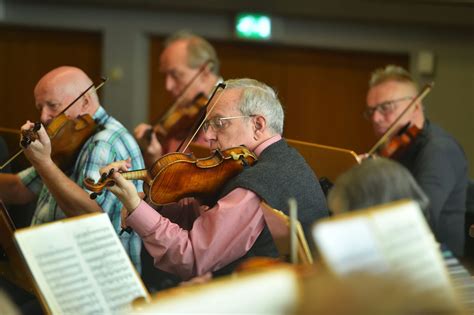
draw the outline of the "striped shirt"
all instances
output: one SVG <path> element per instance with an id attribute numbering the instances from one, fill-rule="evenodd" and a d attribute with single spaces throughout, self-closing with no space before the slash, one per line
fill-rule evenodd
<path id="1" fill-rule="evenodd" d="M 90 193 L 83 185 L 84 178 L 89 177 L 97 181 L 100 177 L 99 169 L 115 161 L 124 160 L 131 156 L 132 165 L 130 169 L 143 169 L 144 165 L 142 156 L 139 147 L 134 139 L 121 123 L 107 114 L 103 108 L 99 107 L 93 117 L 100 129 L 85 143 L 79 154 L 69 178 Z M 66 217 L 62 210 L 57 206 L 55 199 L 41 180 L 34 168 L 30 167 L 18 174 L 24 185 L 38 196 L 35 212 L 31 224 L 36 225 L 61 219 Z M 114 227 L 117 232 L 121 230 L 120 225 L 121 221 L 120 212 L 122 205 L 115 195 L 106 189 L 96 200 L 99 205 L 109 216 Z M 121 241 L 137 270 L 141 273 L 140 255 L 141 241 L 139 236 L 134 232 L 130 234 L 124 233 L 120 237 Z M 138 191 L 142 191 L 141 181 L 133 181 Z"/>

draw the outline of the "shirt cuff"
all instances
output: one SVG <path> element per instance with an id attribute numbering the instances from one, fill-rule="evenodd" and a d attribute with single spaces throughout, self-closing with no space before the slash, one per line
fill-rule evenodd
<path id="1" fill-rule="evenodd" d="M 21 182 L 31 191 L 36 194 L 39 194 L 42 188 L 42 182 L 40 177 L 37 173 L 33 166 L 26 169 L 16 174 L 19 176 Z"/>
<path id="2" fill-rule="evenodd" d="M 127 226 L 129 226 L 134 230 L 141 236 L 145 236 L 155 232 L 157 226 L 163 218 L 157 211 L 150 206 L 143 200 L 141 200 L 137 208 L 127 217 L 126 222 Z"/>

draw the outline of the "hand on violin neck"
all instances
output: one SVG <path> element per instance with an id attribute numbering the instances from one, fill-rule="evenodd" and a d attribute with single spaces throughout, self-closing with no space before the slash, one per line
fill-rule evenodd
<path id="1" fill-rule="evenodd" d="M 136 127 L 134 131 L 134 135 L 144 155 L 145 160 L 147 165 L 152 165 L 156 160 L 162 156 L 163 150 L 162 146 L 158 140 L 152 126 L 147 124 L 141 124 Z"/>
<path id="2" fill-rule="evenodd" d="M 121 172 L 128 171 L 131 166 L 131 159 L 130 157 L 126 160 L 122 160 L 116 161 L 106 166 L 101 168 L 99 171 L 102 177 L 106 177 L 112 174 L 111 170 L 114 170 L 114 172 Z"/>
<path id="3" fill-rule="evenodd" d="M 150 160 L 151 164 L 152 164 L 163 155 L 163 149 L 161 144 L 158 140 L 155 133 L 153 132 L 152 131 L 149 143 L 145 150 L 143 150 L 144 155 L 146 160 Z"/>
<path id="4" fill-rule="evenodd" d="M 27 144 L 26 147 L 24 145 L 24 152 L 26 156 L 33 166 L 37 167 L 38 166 L 44 165 L 50 162 L 52 163 L 51 156 L 51 142 L 49 137 L 44 127 L 41 124 L 39 130 L 34 131 L 38 126 L 37 124 L 35 129 L 35 123 L 28 121 L 21 127 L 22 137 L 21 144 Z"/>
<path id="5" fill-rule="evenodd" d="M 148 124 L 142 123 L 141 122 L 134 130 L 134 135 L 139 145 L 142 150 L 145 149 L 148 144 L 147 133 L 151 131 L 152 130 L 152 126 Z"/>
<path id="6" fill-rule="evenodd" d="M 121 201 L 123 205 L 127 210 L 128 213 L 130 213 L 137 208 L 141 200 L 141 199 L 132 181 L 127 180 L 118 172 L 114 172 L 109 176 L 114 180 L 115 184 L 111 186 L 106 186 L 108 190 L 109 190 Z"/>

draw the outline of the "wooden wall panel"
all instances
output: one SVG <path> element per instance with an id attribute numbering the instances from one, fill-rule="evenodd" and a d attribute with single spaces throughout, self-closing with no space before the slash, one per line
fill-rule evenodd
<path id="1" fill-rule="evenodd" d="M 367 90 L 367 83 L 371 72 L 376 68 L 391 63 L 408 67 L 408 55 L 317 49 L 313 48 L 275 45 L 264 43 L 211 41 L 220 56 L 222 75 L 227 78 L 250 77 L 264 82 L 276 89 L 285 108 L 285 129 L 284 136 L 289 138 L 350 149 L 359 152 L 366 152 L 375 142 L 369 122 L 364 120 L 361 113 L 365 107 L 365 97 Z M 161 38 L 152 36 L 151 41 L 150 114 L 151 118 L 159 117 L 165 110 L 170 101 L 164 90 L 163 76 L 158 71 L 158 57 L 161 50 Z"/>
<path id="2" fill-rule="evenodd" d="M 65 30 L 37 29 L 9 26 L 2 26 L 0 32 L 0 126 L 17 129 L 27 120 L 37 120 L 39 116 L 34 104 L 33 90 L 36 83 L 46 72 L 58 66 L 69 65 L 80 67 L 94 80 L 99 80 L 101 73 L 101 59 L 102 41 L 100 33 L 84 32 Z M 7 140 L 11 150 L 18 148 L 16 136 L 0 133 Z"/>

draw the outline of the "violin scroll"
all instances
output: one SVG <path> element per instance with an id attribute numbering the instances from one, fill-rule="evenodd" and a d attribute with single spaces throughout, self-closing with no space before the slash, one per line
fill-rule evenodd
<path id="1" fill-rule="evenodd" d="M 103 173 L 97 183 L 93 179 L 89 178 L 85 178 L 83 181 L 84 187 L 93 192 L 89 195 L 91 199 L 95 199 L 102 193 L 105 188 L 110 187 L 115 185 L 115 180 L 110 177 L 115 173 L 115 169 L 110 169 L 109 173 Z M 124 178 L 128 180 L 143 180 L 146 182 L 148 178 L 148 173 L 146 169 L 141 169 L 143 170 L 138 170 L 125 172 L 119 171 Z"/>
<path id="2" fill-rule="evenodd" d="M 26 148 L 34 141 L 38 139 L 38 137 L 37 133 L 40 129 L 41 127 L 41 123 L 39 122 L 35 122 L 33 128 L 29 130 L 25 130 L 21 132 L 21 136 L 20 145 L 22 148 Z"/>
<path id="3" fill-rule="evenodd" d="M 84 180 L 84 184 L 87 189 L 91 191 L 90 198 L 92 199 L 96 199 L 100 194 L 101 196 L 102 192 L 106 187 L 110 187 L 115 185 L 115 181 L 111 178 L 112 174 L 116 171 L 112 168 L 108 173 L 102 173 L 101 177 L 97 183 L 92 179 L 90 178 L 85 178 Z"/>

